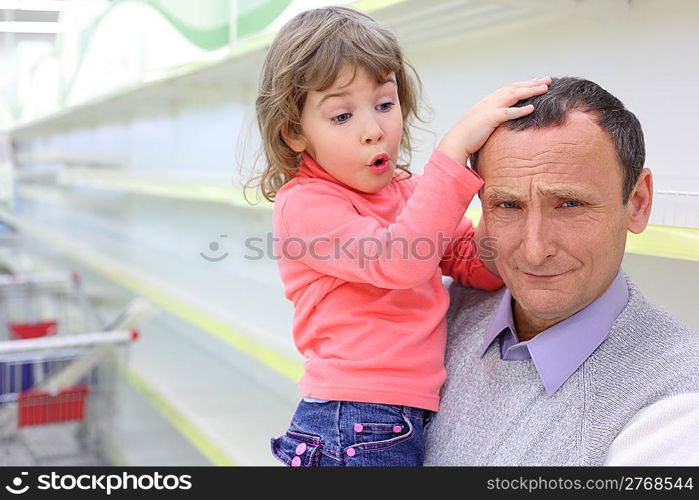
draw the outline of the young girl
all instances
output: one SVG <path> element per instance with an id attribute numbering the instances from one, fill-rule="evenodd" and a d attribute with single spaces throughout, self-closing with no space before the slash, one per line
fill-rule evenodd
<path id="1" fill-rule="evenodd" d="M 275 202 L 273 223 L 279 268 L 288 299 L 294 303 L 293 335 L 297 348 L 307 359 L 299 386 L 303 397 L 284 436 L 271 440 L 272 453 L 289 466 L 354 466 L 421 465 L 424 457 L 423 428 L 439 405 L 439 392 L 446 375 L 443 362 L 446 339 L 445 315 L 449 297 L 440 277 L 448 274 L 463 284 L 494 291 L 503 284 L 477 256 L 474 229 L 463 213 L 484 182 L 466 166 L 468 155 L 478 150 L 499 123 L 530 113 L 534 107 L 512 108 L 518 100 L 546 92 L 548 78 L 509 85 L 481 101 L 444 136 L 418 179 L 399 163 L 400 152 L 409 152 L 409 124 L 416 115 L 417 91 L 394 35 L 367 16 L 348 8 L 330 7 L 300 13 L 280 30 L 265 59 L 256 106 L 267 165 L 260 182 L 264 197 Z"/>

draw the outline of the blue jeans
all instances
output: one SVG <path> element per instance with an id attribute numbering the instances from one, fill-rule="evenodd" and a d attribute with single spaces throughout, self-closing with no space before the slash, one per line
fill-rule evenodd
<path id="1" fill-rule="evenodd" d="M 285 434 L 270 441 L 273 455 L 286 465 L 306 467 L 319 466 L 341 467 L 346 466 L 422 466 L 424 458 L 423 432 L 432 415 L 432 411 L 407 406 L 341 401 L 330 401 L 322 403 L 311 403 L 301 400 Z"/>

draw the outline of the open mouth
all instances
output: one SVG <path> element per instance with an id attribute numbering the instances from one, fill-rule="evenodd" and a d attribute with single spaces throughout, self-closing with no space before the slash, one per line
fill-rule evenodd
<path id="1" fill-rule="evenodd" d="M 389 158 L 388 154 L 384 153 L 381 154 L 377 155 L 372 159 L 372 160 L 369 166 L 376 167 L 383 167 L 387 165 L 388 163 Z"/>

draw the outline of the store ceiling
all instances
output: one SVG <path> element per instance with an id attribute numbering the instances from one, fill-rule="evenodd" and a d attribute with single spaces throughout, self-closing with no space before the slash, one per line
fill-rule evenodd
<path id="1" fill-rule="evenodd" d="M 41 8 L 42 5 L 46 6 L 57 5 L 74 1 L 75 0 L 18 0 L 0 0 L 0 49 L 15 46 L 17 42 L 32 40 L 48 42 L 54 42 L 56 38 L 56 33 L 33 33 L 15 32 L 11 30 L 7 32 L 2 28 L 7 22 L 22 23 L 43 23 L 56 23 L 60 15 L 60 9 L 52 10 L 50 6 L 45 10 L 34 10 L 36 7 Z M 27 8 L 31 7 L 31 10 L 26 10 L 21 6 L 24 1 Z M 18 4 L 20 8 L 10 8 L 14 5 L 16 7 Z M 83 2 L 87 0 L 79 0 Z"/>
<path id="2" fill-rule="evenodd" d="M 57 22 L 60 12 L 32 11 L 28 11 L 0 9 L 0 23 L 7 22 L 33 22 L 40 23 L 49 22 L 53 23 Z M 56 35 L 48 33 L 28 33 L 0 32 L 0 47 L 13 47 L 17 42 L 24 41 L 38 41 L 51 42 L 55 41 Z"/>

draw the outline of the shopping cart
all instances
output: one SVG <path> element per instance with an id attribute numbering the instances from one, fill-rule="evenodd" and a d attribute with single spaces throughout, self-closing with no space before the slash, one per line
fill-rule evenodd
<path id="1" fill-rule="evenodd" d="M 0 314 L 3 320 L 0 326 L 0 340 L 35 338 L 59 334 L 71 334 L 83 332 L 100 330 L 104 323 L 95 310 L 88 302 L 82 288 L 82 283 L 78 274 L 73 272 L 48 272 L 19 275 L 0 275 Z"/>
<path id="2" fill-rule="evenodd" d="M 0 341 L 0 465 L 108 465 L 115 406 L 115 391 L 118 362 L 124 362 L 129 342 L 139 338 L 135 328 L 149 310 L 149 304 L 141 299 L 135 301 L 112 323 L 105 326 L 83 293 L 79 277 L 73 273 L 52 273 L 38 275 L 0 276 L 0 335 L 5 335 Z"/>

